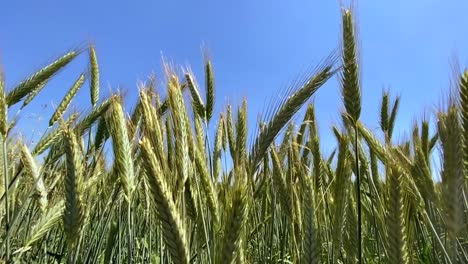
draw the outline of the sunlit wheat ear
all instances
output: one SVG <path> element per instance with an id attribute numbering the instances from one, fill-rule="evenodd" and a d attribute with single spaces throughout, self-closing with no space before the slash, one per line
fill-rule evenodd
<path id="1" fill-rule="evenodd" d="M 224 118 L 224 117 L 221 113 L 219 119 L 215 136 L 215 144 L 213 152 L 213 175 L 214 181 L 217 181 L 219 177 L 221 169 L 221 155 L 223 146 L 223 138 L 225 133 L 223 128 Z"/>
<path id="2" fill-rule="evenodd" d="M 404 219 L 403 197 L 402 192 L 402 183 L 403 171 L 397 164 L 393 164 L 391 172 L 389 176 L 389 190 L 388 213 L 388 251 L 389 263 L 408 263 L 405 226 Z"/>
<path id="3" fill-rule="evenodd" d="M 343 235 L 346 219 L 346 209 L 348 198 L 349 187 L 351 179 L 351 171 L 349 147 L 349 138 L 345 135 L 338 135 L 339 148 L 337 168 L 336 169 L 336 177 L 334 182 L 333 195 L 334 202 L 333 209 L 333 226 L 332 234 L 334 254 L 339 254 L 342 242 Z"/>
<path id="4" fill-rule="evenodd" d="M 169 110 L 170 105 L 169 98 L 166 98 L 160 105 L 158 108 L 158 113 L 161 117 L 162 116 Z M 182 94 L 188 87 L 189 86 L 185 83 L 178 85 L 181 87 L 179 87 Z"/>
<path id="5" fill-rule="evenodd" d="M 306 113 L 305 113 L 303 121 L 297 134 L 296 140 L 296 144 L 300 145 L 302 147 L 306 150 L 305 146 L 304 139 L 307 139 L 307 133 L 315 133 L 316 129 L 314 126 L 316 125 L 315 120 L 315 112 L 314 107 L 312 103 L 310 103 L 307 107 Z M 306 130 L 309 129 L 309 131 Z"/>
<path id="6" fill-rule="evenodd" d="M 273 170 L 272 181 L 275 189 L 279 197 L 281 206 L 287 213 L 288 217 L 293 217 L 292 212 L 293 208 L 292 203 L 291 193 L 288 188 L 287 183 L 284 177 L 283 165 L 275 149 L 272 148 L 270 152 L 271 152 L 271 156 L 273 165 Z"/>
<path id="7" fill-rule="evenodd" d="M 208 202 L 208 206 L 216 223 L 217 223 L 219 219 L 218 208 L 218 202 L 216 193 L 215 188 L 213 182 L 210 177 L 206 162 L 206 158 L 203 152 L 201 152 L 199 148 L 195 148 L 196 153 L 195 162 L 199 177 L 201 180 L 201 184 L 204 192 L 206 196 Z"/>
<path id="8" fill-rule="evenodd" d="M 462 193 L 464 184 L 463 167 L 462 147 L 460 143 L 462 138 L 462 129 L 459 122 L 459 115 L 458 110 L 455 105 L 450 105 L 447 113 L 439 113 L 438 118 L 438 129 L 442 145 L 443 166 L 442 173 L 442 192 L 445 204 L 445 212 L 447 219 L 446 219 L 449 237 L 453 240 L 456 238 L 462 226 L 462 214 L 463 210 L 462 201 Z"/>
<path id="9" fill-rule="evenodd" d="M 324 170 L 322 160 L 322 155 L 320 149 L 320 144 L 318 136 L 311 137 L 309 146 L 310 147 L 313 157 L 312 156 L 313 168 L 313 176 L 314 178 L 313 185 L 316 191 L 324 187 L 324 181 L 323 179 L 324 175 Z"/>
<path id="10" fill-rule="evenodd" d="M 189 257 L 188 249 L 186 245 L 186 234 L 178 212 L 172 199 L 172 195 L 165 180 L 158 162 L 149 142 L 145 137 L 140 142 L 143 157 L 143 161 L 148 181 L 149 187 L 150 187 L 157 213 L 163 232 L 164 241 L 174 263 L 188 263 Z"/>
<path id="11" fill-rule="evenodd" d="M 165 120 L 165 124 L 164 125 L 165 129 L 166 147 L 166 153 L 163 153 L 161 159 L 160 157 L 162 170 L 164 171 L 168 171 L 169 170 L 165 170 L 164 163 L 164 157 L 167 152 L 167 167 L 172 168 L 176 167 L 175 162 L 175 153 L 174 148 L 175 150 L 174 144 L 173 137 L 174 139 L 174 134 L 172 125 L 172 121 L 170 115 L 168 115 Z M 178 180 L 173 178 L 171 184 L 175 184 L 175 180 Z"/>
<path id="12" fill-rule="evenodd" d="M 132 113 L 130 116 L 131 123 L 135 126 L 139 125 L 139 123 L 141 119 L 142 115 L 141 111 L 141 101 L 139 97 L 138 100 L 135 105 L 133 109 Z"/>
<path id="13" fill-rule="evenodd" d="M 44 182 L 41 176 L 35 160 L 34 159 L 26 145 L 22 144 L 21 149 L 23 163 L 28 173 L 32 178 L 35 184 L 36 193 L 35 196 L 41 210 L 43 213 L 47 209 L 48 201 L 47 194 L 47 190 L 45 186 Z"/>
<path id="14" fill-rule="evenodd" d="M 429 140 L 430 142 L 429 133 L 429 123 L 427 120 L 423 120 L 421 123 L 421 147 L 426 159 L 429 160 L 429 152 L 430 154 L 429 145 Z"/>
<path id="15" fill-rule="evenodd" d="M 234 133 L 234 124 L 232 114 L 232 110 L 231 105 L 228 105 L 227 108 L 225 123 L 226 131 L 230 153 L 232 158 L 235 159 L 236 153 L 236 143 Z"/>
<path id="16" fill-rule="evenodd" d="M 170 103 L 172 120 L 174 124 L 176 162 L 178 168 L 179 176 L 177 180 L 177 190 L 181 191 L 188 177 L 189 163 L 189 159 L 188 155 L 189 151 L 188 144 L 188 134 L 190 130 L 187 121 L 188 119 L 184 101 L 181 92 L 179 88 L 179 83 L 177 77 L 172 73 L 168 78 L 168 95 Z"/>
<path id="17" fill-rule="evenodd" d="M 148 91 L 142 90 L 140 92 L 140 97 L 142 117 L 142 130 L 145 136 L 147 136 L 149 139 L 161 164 L 163 171 L 166 171 L 166 162 L 164 145 L 163 132 L 160 117 L 157 112 L 155 107 L 152 104 L 151 97 Z M 172 132 L 168 129 L 171 129 L 169 123 L 165 134 L 170 135 L 171 138 L 167 137 L 168 145 L 168 150 L 173 145 L 168 141 L 172 141 Z M 173 156 L 168 154 L 167 156 L 169 159 Z M 170 118 L 166 118 L 167 123 Z"/>
<path id="18" fill-rule="evenodd" d="M 302 249 L 302 263 L 308 263 L 316 264 L 320 262 L 320 249 L 321 245 L 318 242 L 318 238 L 316 224 L 315 210 L 315 206 L 313 190 L 313 186 L 311 180 L 307 178 L 304 191 L 303 216 L 304 231 L 304 235 Z"/>
<path id="19" fill-rule="evenodd" d="M 238 111 L 238 115 L 236 125 L 236 152 L 237 156 L 235 158 L 235 166 L 246 166 L 245 162 L 247 159 L 247 131 L 248 127 L 247 122 L 247 103 L 245 99 L 244 99 L 241 107 Z"/>
<path id="20" fill-rule="evenodd" d="M 65 138 L 66 168 L 65 183 L 65 209 L 63 218 L 64 222 L 64 229 L 66 236 L 69 251 L 73 251 L 79 239 L 84 220 L 84 211 L 82 207 L 82 198 L 83 182 L 82 178 L 83 174 L 83 165 L 82 167 L 83 158 L 80 154 L 79 148 L 75 134 L 68 128 L 62 128 L 64 129 L 63 133 Z"/>
<path id="21" fill-rule="evenodd" d="M 196 117 L 192 118 L 192 122 L 194 123 L 194 136 L 196 140 L 196 144 L 195 148 L 198 148 L 202 153 L 206 153 L 205 142 L 206 137 L 204 127 L 202 123 L 202 118 L 199 116 L 194 116 Z"/>
<path id="22" fill-rule="evenodd" d="M 132 194 L 135 188 L 135 180 L 133 167 L 133 163 L 131 155 L 131 149 L 122 106 L 120 102 L 116 100 L 114 100 L 111 105 L 106 119 L 108 127 L 112 140 L 112 144 L 114 156 L 114 171 L 117 175 L 118 179 L 121 181 L 127 201 L 131 201 Z"/>
<path id="23" fill-rule="evenodd" d="M 400 98 L 401 97 L 397 96 L 394 101 L 393 105 L 389 119 L 388 126 L 388 132 L 387 130 L 388 137 L 389 141 L 392 137 L 395 126 L 396 119 L 399 108 L 400 102 Z"/>
<path id="24" fill-rule="evenodd" d="M 192 100 L 192 106 L 194 110 L 194 112 L 202 118 L 205 118 L 206 111 L 205 110 L 205 106 L 199 92 L 199 88 L 198 84 L 197 84 L 192 72 L 188 71 L 185 75 L 185 80 L 186 78 L 187 85 L 191 94 Z"/>
<path id="25" fill-rule="evenodd" d="M 99 99 L 100 87 L 100 75 L 98 62 L 95 47 L 91 44 L 89 47 L 89 52 L 90 74 L 90 93 L 91 103 L 93 107 L 94 107 Z"/>
<path id="26" fill-rule="evenodd" d="M 7 93 L 6 100 L 8 106 L 14 105 L 35 89 L 38 87 L 43 87 L 43 82 L 48 80 L 50 78 L 74 59 L 80 52 L 78 51 L 73 51 L 64 55 L 55 61 L 41 69 L 24 80 L 15 87 L 9 92 Z"/>
<path id="27" fill-rule="evenodd" d="M 49 121 L 49 126 L 52 126 L 59 118 L 63 116 L 64 113 L 68 107 L 74 97 L 83 84 L 85 80 L 85 75 L 81 74 L 67 93 L 64 97 L 61 102 L 56 109 L 54 113 Z"/>
<path id="28" fill-rule="evenodd" d="M 358 233 L 357 235 L 358 230 L 357 226 L 358 226 L 357 220 L 356 195 L 351 191 L 348 196 L 348 202 L 346 210 L 347 210 L 347 237 L 345 242 L 344 242 L 346 253 L 349 257 L 347 258 L 352 262 L 350 263 L 355 263 L 357 259 L 357 253 L 354 246 L 358 243 Z"/>
<path id="29" fill-rule="evenodd" d="M 359 74 L 356 45 L 355 30 L 352 13 L 351 10 L 348 9 L 343 11 L 342 16 L 343 29 L 342 30 L 342 46 L 343 69 L 341 81 L 343 98 L 346 111 L 354 123 L 359 119 L 361 112 L 361 93 L 359 81 Z"/>
<path id="30" fill-rule="evenodd" d="M 381 129 L 384 134 L 387 134 L 388 129 L 389 117 L 389 94 L 386 90 L 385 92 L 383 92 L 380 110 L 380 125 Z"/>
<path id="31" fill-rule="evenodd" d="M 388 159 L 389 159 L 388 154 L 386 149 L 372 133 L 360 122 L 358 122 L 357 125 L 358 130 L 359 134 L 360 135 L 364 138 L 367 144 L 382 162 L 386 163 Z"/>
<path id="32" fill-rule="evenodd" d="M 198 208 L 195 201 L 196 201 L 197 197 L 194 191 L 194 188 L 191 181 L 190 177 L 186 182 L 184 190 L 185 202 L 185 206 L 187 215 L 193 220 L 191 221 L 196 221 L 198 216 Z"/>
<path id="33" fill-rule="evenodd" d="M 257 167 L 263 156 L 280 131 L 307 100 L 336 72 L 332 68 L 335 62 L 334 56 L 331 56 L 318 67 L 317 72 L 312 75 L 302 87 L 297 90 L 291 95 L 288 98 L 279 108 L 274 114 L 270 120 L 268 120 L 264 128 L 257 135 L 250 153 L 251 169 L 250 173 L 254 173 L 254 171 Z"/>
<path id="34" fill-rule="evenodd" d="M 100 117 L 95 134 L 94 143 L 94 147 L 95 149 L 99 149 L 109 137 L 109 132 L 107 124 L 105 117 L 105 115 L 104 115 Z"/>
<path id="35" fill-rule="evenodd" d="M 7 122 L 8 122 L 7 117 L 7 105 L 5 91 L 5 86 L 3 70 L 1 66 L 0 67 L 0 132 L 3 138 L 6 138 L 7 133 L 8 129 Z"/>
<path id="36" fill-rule="evenodd" d="M 244 226 L 247 220 L 248 206 L 245 187 L 242 183 L 240 184 L 236 184 L 232 191 L 229 203 L 225 209 L 227 211 L 224 226 L 224 236 L 221 243 L 221 248 L 218 254 L 218 261 L 215 263 L 225 263 L 229 264 L 236 263 L 242 263 L 242 257 L 241 252 L 243 248 L 242 243 L 243 237 L 242 237 Z M 237 173 L 246 173 L 241 170 L 237 170 Z M 243 177 L 236 176 L 236 178 L 245 178 L 245 176 Z"/>
<path id="37" fill-rule="evenodd" d="M 207 121 L 209 121 L 213 115 L 214 110 L 215 98 L 215 79 L 212 65 L 211 60 L 207 57 L 205 60 L 205 75 L 206 97 L 206 117 Z"/>

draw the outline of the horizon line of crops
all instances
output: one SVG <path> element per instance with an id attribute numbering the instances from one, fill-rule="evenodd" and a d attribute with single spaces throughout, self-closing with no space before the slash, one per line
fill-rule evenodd
<path id="1" fill-rule="evenodd" d="M 209 57 L 205 57 L 203 87 L 198 83 L 192 71 L 188 68 L 179 73 L 172 64 L 164 64 L 166 98 L 162 98 L 153 78 L 139 88 L 139 100 L 130 112 L 125 109 L 121 93 L 100 99 L 100 68 L 96 47 L 70 51 L 6 91 L 2 70 L 0 74 L 1 175 L 0 179 L 1 259 L 10 263 L 468 263 L 468 136 L 468 70 L 457 74 L 457 92 L 450 95 L 446 108 L 436 114 L 436 130 L 430 135 L 430 122 L 426 117 L 412 127 L 412 138 L 396 143 L 392 136 L 401 99 L 386 92 L 382 95 L 379 120 L 381 131 L 373 132 L 361 122 L 361 92 L 356 30 L 351 9 L 342 9 L 341 51 L 329 54 L 299 86 L 292 86 L 281 100 L 272 104 L 264 119 L 256 126 L 252 145 L 248 146 L 247 100 L 239 106 L 227 105 L 222 113 L 214 113 L 216 81 L 213 65 Z M 89 71 L 80 73 L 50 119 L 48 132 L 31 147 L 11 133 L 17 120 L 8 120 L 10 107 L 21 103 L 21 112 L 37 96 L 52 78 L 86 50 L 89 57 Z M 342 125 L 331 128 L 338 145 L 328 157 L 322 153 L 314 105 L 306 102 L 334 74 L 339 74 L 344 107 Z M 80 88 L 89 84 L 91 110 L 85 114 L 70 113 L 69 107 Z M 436 182 L 431 156 L 438 146 L 442 163 L 441 182 Z M 297 126 L 290 120 L 301 108 L 306 108 L 303 121 Z M 214 121 L 217 131 L 209 130 Z"/>

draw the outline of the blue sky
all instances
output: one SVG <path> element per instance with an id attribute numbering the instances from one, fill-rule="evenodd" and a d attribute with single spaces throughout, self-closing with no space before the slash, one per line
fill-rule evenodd
<path id="1" fill-rule="evenodd" d="M 190 65 L 202 83 L 202 45 L 207 46 L 212 57 L 216 76 L 217 94 L 217 110 L 221 110 L 228 98 L 234 104 L 240 104 L 243 97 L 248 97 L 250 127 L 256 125 L 257 115 L 266 109 L 265 103 L 337 47 L 340 35 L 340 14 L 339 1 L 253 1 L 241 0 L 229 2 L 217 1 L 87 1 L 23 1 L 3 1 L 0 11 L 0 60 L 5 72 L 7 88 L 11 88 L 25 77 L 69 49 L 85 45 L 90 41 L 96 44 L 101 71 L 102 95 L 118 88 L 128 91 L 130 104 L 136 97 L 138 80 L 144 80 L 152 71 L 161 77 L 161 53 L 175 64 Z M 466 22 L 467 1 L 412 0 L 408 1 L 356 1 L 361 51 L 363 113 L 362 118 L 371 129 L 378 129 L 378 108 L 383 88 L 389 88 L 392 94 L 403 96 L 395 134 L 396 138 L 402 138 L 414 120 L 425 114 L 432 115 L 448 91 L 449 80 L 452 75 L 450 60 L 456 54 L 463 68 L 468 65 L 468 29 Z M 21 126 L 24 130 L 33 129 L 36 136 L 43 131 L 54 108 L 79 74 L 86 69 L 87 56 L 82 56 L 51 82 L 32 104 L 22 113 Z M 324 146 L 333 138 L 329 128 L 340 121 L 339 112 L 342 105 L 337 79 L 334 78 L 319 90 L 314 97 Z M 89 108 L 89 90 L 84 86 L 73 103 L 80 111 Z M 26 138 L 31 137 L 31 133 L 25 133 Z"/>

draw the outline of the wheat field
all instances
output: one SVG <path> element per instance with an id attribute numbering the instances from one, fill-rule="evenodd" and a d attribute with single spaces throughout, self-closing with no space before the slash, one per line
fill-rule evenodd
<path id="1" fill-rule="evenodd" d="M 316 263 L 468 263 L 468 70 L 460 72 L 454 81 L 457 85 L 431 122 L 425 117 L 413 125 L 410 139 L 401 140 L 393 136 L 400 100 L 389 92 L 382 93 L 380 109 L 365 109 L 380 112 L 380 131 L 372 131 L 360 120 L 361 104 L 360 70 L 352 9 L 342 9 L 342 38 L 339 50 L 324 57 L 306 81 L 286 92 L 286 96 L 273 103 L 259 124 L 248 124 L 247 100 L 238 106 L 227 105 L 221 113 L 215 113 L 215 73 L 210 59 L 205 59 L 203 85 L 198 84 L 192 71 L 177 71 L 174 65 L 164 64 L 165 86 L 161 87 L 151 78 L 140 87 L 138 101 L 133 107 L 125 107 L 124 96 L 118 93 L 100 99 L 100 87 L 98 55 L 94 46 L 68 52 L 9 89 L 4 86 L 4 73 L 0 72 L 1 175 L 0 180 L 1 258 L 4 263 Z M 48 131 L 36 142 L 29 144 L 12 132 L 17 120 L 8 113 L 13 105 L 27 112 L 27 106 L 52 78 L 78 56 L 89 56 L 89 71 L 79 75 L 50 118 Z M 308 100 L 329 78 L 338 76 L 343 99 L 342 123 L 331 128 L 337 142 L 331 155 L 322 154 L 314 107 Z M 83 113 L 73 112 L 69 109 L 76 94 L 83 86 L 89 86 L 91 111 Z M 291 120 L 300 111 L 304 122 L 295 125 Z M 432 156 L 437 152 L 441 160 L 440 168 L 435 168 Z"/>

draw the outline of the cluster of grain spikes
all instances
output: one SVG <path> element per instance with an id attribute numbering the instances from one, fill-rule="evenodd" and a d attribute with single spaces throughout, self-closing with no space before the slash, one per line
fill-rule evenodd
<path id="1" fill-rule="evenodd" d="M 10 89 L 5 88 L 3 73 L 0 69 L 0 184 L 0 224 L 0 258 L 8 263 L 354 263 L 468 263 L 467 192 L 468 150 L 468 70 L 459 76 L 459 91 L 435 117 L 436 123 L 427 118 L 411 127 L 411 139 L 395 143 L 393 136 L 401 98 L 392 99 L 390 92 L 384 92 L 380 109 L 380 131 L 371 131 L 361 120 L 361 86 L 359 80 L 359 64 L 353 12 L 343 9 L 341 51 L 329 55 L 304 79 L 289 87 L 284 98 L 272 103 L 257 128 L 248 123 L 247 99 L 240 105 L 227 105 L 222 113 L 216 114 L 215 90 L 216 84 L 213 62 L 206 56 L 204 63 L 204 86 L 199 85 L 193 72 L 187 68 L 179 72 L 166 62 L 164 78 L 157 81 L 152 77 L 140 86 L 138 101 L 129 112 L 123 95 L 115 94 L 100 99 L 100 68 L 97 49 L 92 45 L 88 48 L 88 72 L 78 74 L 48 123 L 47 132 L 33 144 L 12 133 L 15 119 L 8 114 L 20 102 L 18 116 L 38 94 L 45 89 L 50 80 L 84 51 L 70 51 Z M 343 124 L 331 127 L 337 143 L 330 153 L 322 150 L 322 144 L 333 145 L 334 141 L 324 141 L 319 133 L 314 105 L 306 102 L 335 73 L 339 73 L 344 105 Z M 78 113 L 69 110 L 78 92 L 89 91 L 90 112 Z M 291 121 L 303 109 L 305 113 L 301 123 L 295 124 Z M 438 156 L 442 160 L 440 173 L 431 161 Z"/>

